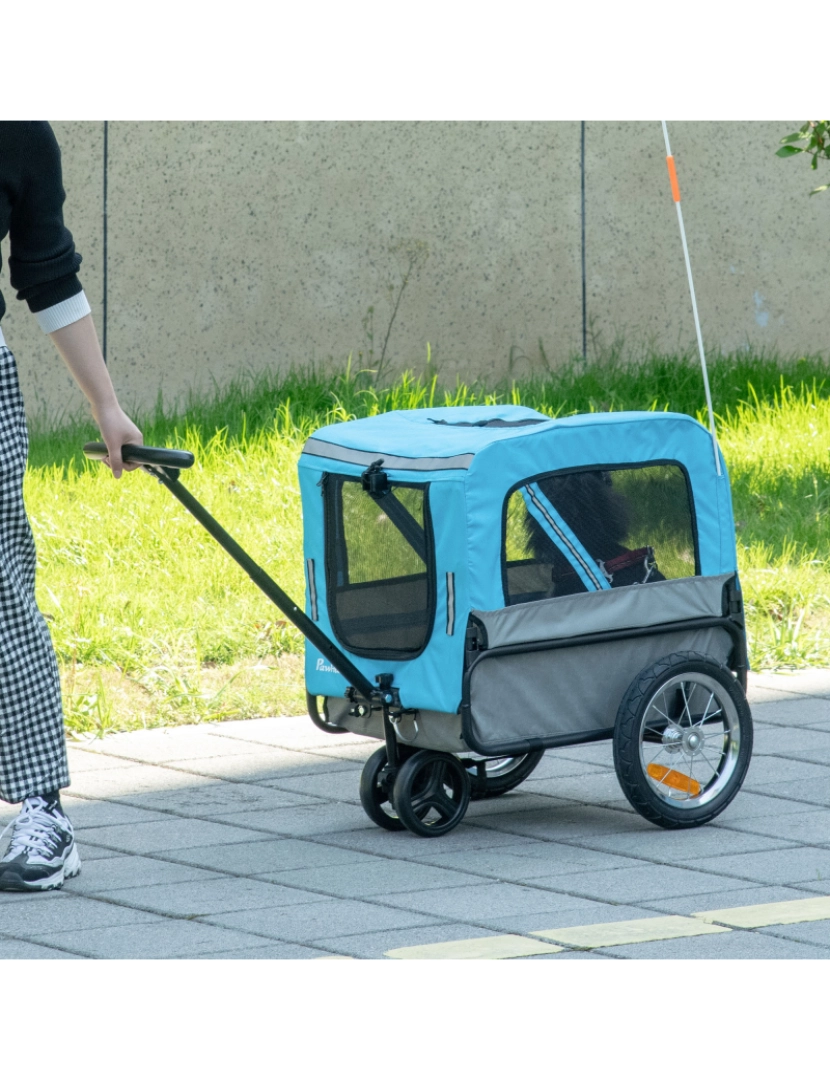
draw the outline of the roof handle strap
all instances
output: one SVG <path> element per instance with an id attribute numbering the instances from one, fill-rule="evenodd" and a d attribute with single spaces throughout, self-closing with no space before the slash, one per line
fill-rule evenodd
<path id="1" fill-rule="evenodd" d="M 589 592 L 612 588 L 610 583 L 573 531 L 543 493 L 537 483 L 528 483 L 520 490 L 528 511 L 539 524 L 553 543 L 562 553 L 579 577 Z"/>

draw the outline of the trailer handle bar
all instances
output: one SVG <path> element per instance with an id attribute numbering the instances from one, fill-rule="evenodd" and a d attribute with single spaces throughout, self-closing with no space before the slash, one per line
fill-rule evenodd
<path id="1" fill-rule="evenodd" d="M 190 452 L 126 444 L 122 449 L 122 458 L 125 462 L 139 464 L 159 480 L 198 521 L 220 545 L 245 571 L 251 579 L 294 625 L 329 661 L 363 697 L 371 701 L 377 697 L 378 691 L 372 683 L 255 561 L 244 550 L 181 483 L 178 478 L 179 469 L 193 466 L 195 459 Z M 93 442 L 84 445 L 84 453 L 89 459 L 101 460 L 109 454 L 105 443 Z"/>

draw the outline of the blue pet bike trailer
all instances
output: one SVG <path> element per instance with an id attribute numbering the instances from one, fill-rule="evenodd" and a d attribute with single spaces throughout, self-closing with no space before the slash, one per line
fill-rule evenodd
<path id="1" fill-rule="evenodd" d="M 588 414 L 556 419 L 519 406 L 476 406 L 392 412 L 324 427 L 306 441 L 299 463 L 304 526 L 305 610 L 300 609 L 181 484 L 179 470 L 194 464 L 189 452 L 125 446 L 123 459 L 141 464 L 184 504 L 306 638 L 305 677 L 310 718 L 328 733 L 353 732 L 381 740 L 362 772 L 359 797 L 368 816 L 382 828 L 441 836 L 461 823 L 471 799 L 500 796 L 527 779 L 548 749 L 610 738 L 618 780 L 630 804 L 649 821 L 669 829 L 707 824 L 728 806 L 741 787 L 752 752 L 752 719 L 746 699 L 747 650 L 729 483 L 722 457 L 707 429 L 687 415 L 647 412 Z M 106 457 L 105 445 L 93 442 L 84 448 L 89 457 Z"/>

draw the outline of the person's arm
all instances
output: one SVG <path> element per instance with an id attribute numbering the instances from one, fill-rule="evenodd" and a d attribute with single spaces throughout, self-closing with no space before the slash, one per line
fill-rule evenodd
<path id="1" fill-rule="evenodd" d="M 93 415 L 109 451 L 106 461 L 116 478 L 120 477 L 123 470 L 132 470 L 138 466 L 122 463 L 121 448 L 125 443 L 143 445 L 142 433 L 120 408 L 100 347 L 92 316 L 86 316 L 52 332 L 50 336 L 71 373 L 90 403 Z"/>

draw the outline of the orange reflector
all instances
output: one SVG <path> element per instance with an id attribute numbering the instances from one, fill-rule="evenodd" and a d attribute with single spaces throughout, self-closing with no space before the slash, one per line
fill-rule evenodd
<path id="1" fill-rule="evenodd" d="M 647 767 L 647 773 L 653 779 L 667 786 L 687 793 L 693 796 L 699 795 L 701 791 L 701 785 L 691 777 L 669 768 L 649 763 Z"/>
<path id="2" fill-rule="evenodd" d="M 679 185 L 673 156 L 668 156 L 667 161 L 668 169 L 674 201 L 679 203 L 681 201 Z"/>

